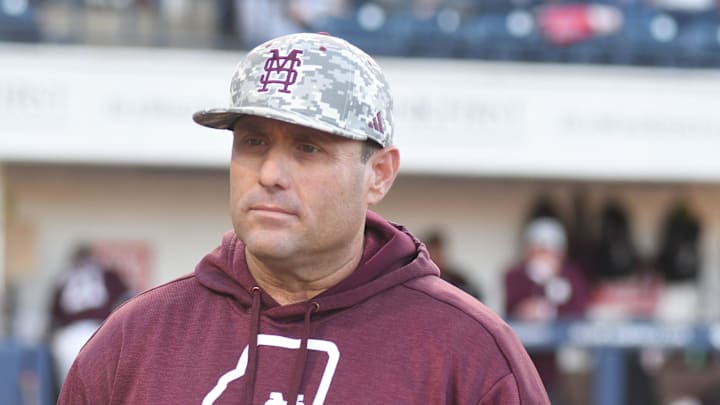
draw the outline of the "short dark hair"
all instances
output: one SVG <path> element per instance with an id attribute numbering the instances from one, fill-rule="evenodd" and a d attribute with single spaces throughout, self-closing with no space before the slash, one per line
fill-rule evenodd
<path id="1" fill-rule="evenodd" d="M 367 163 L 371 156 L 383 147 L 381 145 L 371 140 L 367 140 L 362 143 L 360 157 L 362 163 Z"/>

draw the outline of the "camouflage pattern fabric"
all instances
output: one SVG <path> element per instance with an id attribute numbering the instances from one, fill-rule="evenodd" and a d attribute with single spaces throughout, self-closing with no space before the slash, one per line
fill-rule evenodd
<path id="1" fill-rule="evenodd" d="M 304 33 L 288 35 L 271 40 L 255 48 L 239 63 L 232 78 L 230 88 L 231 103 L 229 108 L 217 108 L 196 112 L 192 117 L 198 124 L 219 129 L 231 129 L 235 121 L 242 115 L 254 115 L 275 119 L 308 127 L 356 140 L 372 140 L 384 147 L 393 144 L 393 103 L 388 83 L 376 62 L 364 52 L 346 41 L 329 35 Z"/>

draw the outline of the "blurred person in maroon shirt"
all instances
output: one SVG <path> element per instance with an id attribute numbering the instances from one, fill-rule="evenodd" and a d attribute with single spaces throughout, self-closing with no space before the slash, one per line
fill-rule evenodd
<path id="1" fill-rule="evenodd" d="M 556 218 L 540 217 L 529 222 L 525 229 L 523 257 L 506 270 L 504 282 L 506 315 L 511 320 L 531 322 L 550 322 L 583 318 L 589 297 L 589 285 L 584 273 L 580 267 L 570 261 L 566 254 L 567 238 L 563 225 Z M 555 352 L 537 352 L 530 355 L 552 399 L 561 397 L 558 366 Z"/>
<path id="2" fill-rule="evenodd" d="M 51 311 L 50 342 L 56 368 L 56 376 L 58 383 L 62 383 L 72 363 L 83 345 L 97 329 L 107 316 L 120 304 L 132 295 L 129 287 L 115 270 L 104 265 L 94 257 L 92 247 L 82 243 L 73 252 L 70 265 L 60 276 L 54 289 Z"/>

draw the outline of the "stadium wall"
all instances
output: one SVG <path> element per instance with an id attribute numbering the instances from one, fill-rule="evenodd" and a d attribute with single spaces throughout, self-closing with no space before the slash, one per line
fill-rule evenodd
<path id="1" fill-rule="evenodd" d="M 641 249 L 651 255 L 657 244 L 660 218 L 677 198 L 688 198 L 703 218 L 703 295 L 706 302 L 699 316 L 718 319 L 720 280 L 720 196 L 720 160 L 713 156 L 719 145 L 720 122 L 713 99 L 720 89 L 719 72 L 499 64 L 461 61 L 382 59 L 396 93 L 397 142 L 402 152 L 402 172 L 393 192 L 376 210 L 420 235 L 437 227 L 447 233 L 451 258 L 483 292 L 487 304 L 502 313 L 501 271 L 516 256 L 521 224 L 537 194 L 550 194 L 568 209 L 573 191 L 584 188 L 594 209 L 610 198 L 620 198 L 631 210 L 634 234 Z M 3 45 L 0 83 L 0 165 L 4 187 L 1 237 L 24 249 L 7 251 L 2 266 L 14 297 L 18 334 L 36 339 L 42 328 L 49 289 L 75 243 L 91 240 L 113 246 L 128 244 L 147 252 L 144 285 L 155 285 L 191 271 L 198 258 L 215 246 L 228 226 L 226 170 L 230 137 L 194 125 L 189 118 L 194 110 L 227 103 L 227 80 L 240 54 L 229 52 L 212 52 Z"/>

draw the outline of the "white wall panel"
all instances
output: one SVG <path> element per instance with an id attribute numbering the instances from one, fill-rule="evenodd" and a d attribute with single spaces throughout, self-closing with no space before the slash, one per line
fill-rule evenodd
<path id="1" fill-rule="evenodd" d="M 720 181 L 720 160 L 715 157 L 720 145 L 720 101 L 720 71 L 489 63 L 455 60 L 381 59 L 396 96 L 396 140 L 403 150 L 403 172 L 410 173 L 487 176 L 588 179 Z M 227 105 L 228 83 L 240 53 L 147 49 L 108 49 L 66 46 L 4 46 L 0 50 L 3 59 L 0 68 L 0 160 L 78 162 L 223 167 L 230 138 L 193 124 L 191 113 L 202 108 Z"/>

